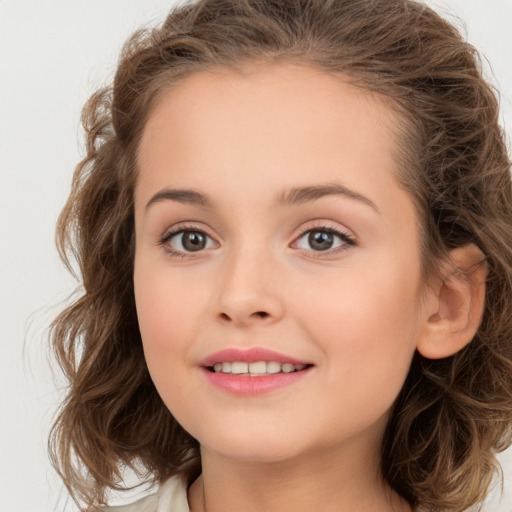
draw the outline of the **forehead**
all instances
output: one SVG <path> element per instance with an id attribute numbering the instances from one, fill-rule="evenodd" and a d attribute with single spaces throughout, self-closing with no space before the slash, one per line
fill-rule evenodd
<path id="1" fill-rule="evenodd" d="M 250 191 L 260 190 L 260 184 L 280 182 L 283 187 L 306 185 L 312 178 L 330 182 L 343 180 L 346 185 L 369 178 L 368 187 L 378 189 L 381 180 L 387 181 L 396 169 L 396 114 L 382 97 L 349 84 L 343 76 L 333 75 L 305 66 L 279 64 L 249 67 L 242 72 L 219 69 L 194 73 L 177 84 L 159 99 L 145 127 L 138 152 L 139 176 L 136 193 L 136 201 L 171 180 L 175 186 L 189 187 L 191 183 L 213 187 L 225 177 Z"/>
<path id="2" fill-rule="evenodd" d="M 176 118 L 177 127 L 185 136 L 187 128 L 198 121 L 206 128 L 209 121 L 237 128 L 254 128 L 256 123 L 267 123 L 266 131 L 282 126 L 275 123 L 281 120 L 287 123 L 287 132 L 293 128 L 327 131 L 334 122 L 339 130 L 339 115 L 346 117 L 351 116 L 350 122 L 355 130 L 367 128 L 372 125 L 381 124 L 385 131 L 391 135 L 393 123 L 397 116 L 391 105 L 391 101 L 383 96 L 350 84 L 348 78 L 340 74 L 330 74 L 306 65 L 275 64 L 247 67 L 237 71 L 220 67 L 198 72 L 181 79 L 159 97 L 145 127 L 144 134 L 159 127 L 162 123 L 168 125 Z M 364 107 L 373 111 L 372 116 L 359 115 Z M 193 129 L 202 127 L 196 124 Z"/>

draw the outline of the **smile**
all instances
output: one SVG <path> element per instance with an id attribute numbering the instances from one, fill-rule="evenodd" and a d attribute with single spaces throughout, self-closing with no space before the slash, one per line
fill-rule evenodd
<path id="1" fill-rule="evenodd" d="M 307 365 L 304 364 L 294 365 L 290 363 L 282 363 L 275 361 L 259 361 L 250 363 L 238 361 L 228 362 L 217 363 L 207 369 L 216 373 L 220 373 L 254 377 L 282 373 L 290 373 L 303 370 Z"/>
<path id="2" fill-rule="evenodd" d="M 311 373 L 315 365 L 310 362 L 302 360 L 261 347 L 254 347 L 249 349 L 243 349 L 233 348 L 225 349 L 210 355 L 201 362 L 200 366 L 208 382 L 215 388 L 233 395 L 251 397 L 269 393 L 291 385 L 301 380 Z"/>

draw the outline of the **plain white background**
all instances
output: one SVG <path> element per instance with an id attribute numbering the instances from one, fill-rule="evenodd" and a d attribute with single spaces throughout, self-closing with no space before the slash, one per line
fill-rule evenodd
<path id="1" fill-rule="evenodd" d="M 158 22 L 175 2 L 171 0 L 0 0 L 0 380 L 0 512 L 42 512 L 74 510 L 49 464 L 46 449 L 48 431 L 59 400 L 58 384 L 49 370 L 45 329 L 59 308 L 58 304 L 72 291 L 76 284 L 67 274 L 59 260 L 53 242 L 55 221 L 68 192 L 72 171 L 81 156 L 79 121 L 80 109 L 89 95 L 112 76 L 121 44 L 131 32 L 140 26 Z M 487 70 L 488 76 L 502 91 L 502 119 L 508 133 L 512 133 L 512 68 L 508 65 L 512 54 L 512 38 L 509 31 L 512 23 L 512 0 L 438 0 L 429 3 L 449 17 L 458 16 L 465 22 L 468 39 L 488 58 L 493 71 Z M 502 455 L 506 480 L 504 497 L 493 496 L 485 510 L 489 512 L 510 512 L 512 508 L 512 449 Z"/>

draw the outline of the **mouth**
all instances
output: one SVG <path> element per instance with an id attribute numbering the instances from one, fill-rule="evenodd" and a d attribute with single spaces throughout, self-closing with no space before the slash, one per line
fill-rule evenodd
<path id="1" fill-rule="evenodd" d="M 235 395 L 248 397 L 265 394 L 290 386 L 302 380 L 311 373 L 315 365 L 309 362 L 301 360 L 263 348 L 255 347 L 248 349 L 229 348 L 212 354 L 202 361 L 200 365 L 208 382 L 218 389 Z"/>
<path id="2" fill-rule="evenodd" d="M 276 361 L 258 361 L 254 362 L 234 361 L 227 361 L 223 362 L 218 362 L 205 368 L 212 373 L 217 373 L 241 376 L 250 377 L 259 377 L 269 375 L 294 373 L 302 371 L 312 366 L 311 364 L 301 364 L 283 363 Z"/>

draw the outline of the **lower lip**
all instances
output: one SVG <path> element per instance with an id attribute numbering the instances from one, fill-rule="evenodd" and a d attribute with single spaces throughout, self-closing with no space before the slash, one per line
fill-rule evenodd
<path id="1" fill-rule="evenodd" d="M 212 372 L 205 368 L 203 369 L 206 377 L 210 383 L 214 386 L 232 394 L 242 396 L 255 396 L 271 392 L 291 385 L 299 381 L 311 371 L 312 367 L 309 367 L 303 370 L 287 373 L 279 373 L 253 377 L 219 372 L 219 373 Z"/>

